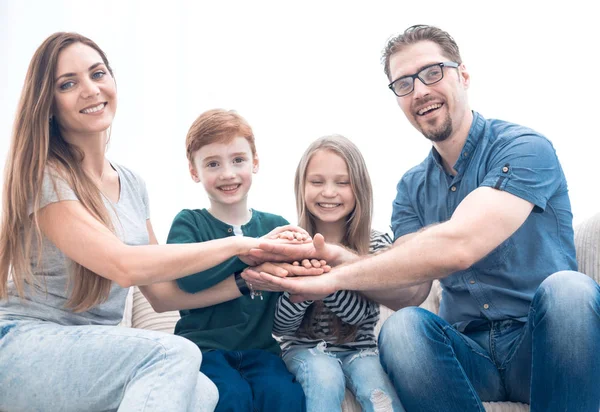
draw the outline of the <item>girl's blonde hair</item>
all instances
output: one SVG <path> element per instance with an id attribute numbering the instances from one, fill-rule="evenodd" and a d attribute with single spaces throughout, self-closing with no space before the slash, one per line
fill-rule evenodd
<path id="1" fill-rule="evenodd" d="M 44 173 L 48 170 L 56 189 L 55 175 L 64 180 L 74 192 L 82 205 L 97 219 L 114 232 L 113 226 L 99 188 L 81 166 L 85 154 L 81 149 L 63 139 L 55 114 L 54 94 L 57 63 L 61 51 L 75 43 L 81 43 L 92 48 L 98 52 L 111 75 L 113 74 L 105 54 L 92 40 L 76 33 L 58 32 L 48 37 L 36 50 L 29 65 L 17 110 L 10 147 L 5 167 L 0 234 L 0 300 L 8 297 L 8 276 L 12 276 L 19 297 L 24 297 L 24 283 L 32 284 L 40 282 L 33 277 L 31 245 L 36 240 L 40 252 L 44 239 L 39 226 L 38 213 Z M 71 262 L 70 271 L 73 288 L 66 307 L 76 312 L 85 311 L 107 299 L 111 289 L 111 281 L 98 275 L 75 262 Z M 38 252 L 38 267 L 41 257 Z M 29 215 L 30 206 L 34 212 Z"/>
<path id="2" fill-rule="evenodd" d="M 305 187 L 308 164 L 316 152 L 323 150 L 329 151 L 341 157 L 345 162 L 348 168 L 350 186 L 356 201 L 355 207 L 347 219 L 341 244 L 361 255 L 369 254 L 373 203 L 373 194 L 371 180 L 363 157 L 356 145 L 342 135 L 328 135 L 318 139 L 309 146 L 301 158 L 295 174 L 295 191 L 298 219 L 298 225 L 308 231 L 312 237 L 316 232 L 316 218 L 307 208 L 305 200 Z M 337 338 L 339 343 L 350 341 L 355 334 L 358 327 L 344 324 L 336 315 L 333 327 L 333 333 Z M 323 309 L 322 303 L 316 301 L 308 311 L 303 321 L 302 331 L 310 336 L 315 337 L 311 330 L 311 326 L 315 318 Z"/>

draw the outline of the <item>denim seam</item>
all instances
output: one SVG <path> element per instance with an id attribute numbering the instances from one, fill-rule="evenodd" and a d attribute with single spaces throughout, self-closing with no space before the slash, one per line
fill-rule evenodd
<path id="1" fill-rule="evenodd" d="M 166 367 L 167 350 L 167 349 L 162 343 L 158 342 L 155 343 L 161 347 L 162 347 L 162 352 L 161 367 L 160 371 L 159 376 L 162 376 Z M 148 393 L 146 400 L 143 406 L 143 410 L 145 410 L 148 405 L 152 392 L 156 386 L 157 379 L 154 379 L 154 383 L 149 390 Z M 135 370 L 139 372 L 139 369 Z"/>
<path id="2" fill-rule="evenodd" d="M 487 359 L 495 365 L 495 362 L 487 355 L 486 354 L 479 351 L 472 347 L 472 346 L 465 338 L 462 333 L 459 332 L 454 329 L 454 327 L 450 326 L 444 326 L 443 328 L 445 333 L 448 330 L 450 330 L 455 334 L 459 336 L 469 348 L 472 352 L 478 355 Z M 444 336 L 445 344 L 449 344 L 449 340 L 447 336 Z"/>
<path id="3" fill-rule="evenodd" d="M 521 345 L 525 337 L 527 331 L 524 329 L 530 326 L 528 324 L 524 325 L 524 326 L 518 341 L 513 347 L 511 352 L 509 355 L 499 368 L 503 370 L 506 369 L 513 359 Z"/>
<path id="4" fill-rule="evenodd" d="M 481 412 L 486 412 L 482 406 L 482 402 L 477 393 L 460 362 L 457 357 L 453 347 L 449 345 L 450 349 L 453 353 L 453 357 L 463 375 L 465 382 L 466 382 L 472 397 L 472 399 L 475 403 L 475 407 Z M 472 349 L 470 345 L 468 346 Z"/>

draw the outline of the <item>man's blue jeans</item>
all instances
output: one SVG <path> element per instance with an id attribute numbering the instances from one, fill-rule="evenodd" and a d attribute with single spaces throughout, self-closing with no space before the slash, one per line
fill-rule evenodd
<path id="1" fill-rule="evenodd" d="M 542 282 L 533 299 L 527 324 L 510 320 L 492 322 L 483 327 L 461 333 L 439 317 L 421 308 L 412 307 L 403 309 L 390 317 L 383 327 L 379 339 L 381 361 L 407 411 L 484 411 L 482 401 L 516 401 L 531 404 L 531 412 L 573 411 L 582 412 L 597 412 L 600 407 L 600 288 L 594 280 L 578 272 L 558 272 Z"/>

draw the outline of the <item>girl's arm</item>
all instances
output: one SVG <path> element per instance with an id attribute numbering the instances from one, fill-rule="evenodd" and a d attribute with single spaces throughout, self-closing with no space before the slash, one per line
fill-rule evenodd
<path id="1" fill-rule="evenodd" d="M 345 323 L 352 325 L 356 325 L 366 318 L 372 313 L 373 309 L 376 304 L 371 301 L 360 294 L 356 292 L 345 290 L 341 290 L 329 295 L 323 299 L 323 303 L 338 317 Z"/>
<path id="2" fill-rule="evenodd" d="M 297 303 L 292 303 L 289 298 L 289 294 L 285 292 L 280 295 L 277 302 L 274 319 L 273 333 L 276 335 L 292 335 L 297 331 L 301 324 L 307 309 L 314 301 L 305 301 Z"/>
<path id="3" fill-rule="evenodd" d="M 101 276 L 111 280 L 123 287 L 129 287 L 135 285 L 146 285 L 157 282 L 171 280 L 208 269 L 235 255 L 245 254 L 266 240 L 235 236 L 201 243 L 185 244 L 130 246 L 125 244 L 114 234 L 96 219 L 77 201 L 70 200 L 52 203 L 39 210 L 39 224 L 44 235 L 69 258 Z"/>

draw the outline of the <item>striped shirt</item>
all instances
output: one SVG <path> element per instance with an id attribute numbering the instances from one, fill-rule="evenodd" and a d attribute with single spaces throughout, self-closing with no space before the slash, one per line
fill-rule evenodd
<path id="1" fill-rule="evenodd" d="M 379 320 L 380 310 L 378 304 L 353 291 L 340 290 L 324 298 L 322 311 L 312 320 L 311 329 L 316 337 L 311 337 L 299 329 L 308 308 L 312 305 L 314 301 L 306 301 L 298 303 L 292 303 L 287 292 L 283 293 L 278 300 L 275 313 L 273 332 L 280 344 L 283 354 L 292 348 L 303 347 L 310 348 L 315 347 L 322 342 L 326 342 L 326 351 L 350 351 L 377 348 L 374 330 L 375 326 Z M 337 338 L 331 334 L 331 324 L 336 315 L 346 324 L 358 327 L 353 341 L 340 344 L 336 343 Z M 392 243 L 390 236 L 372 229 L 370 243 L 370 254 L 385 249 Z"/>

